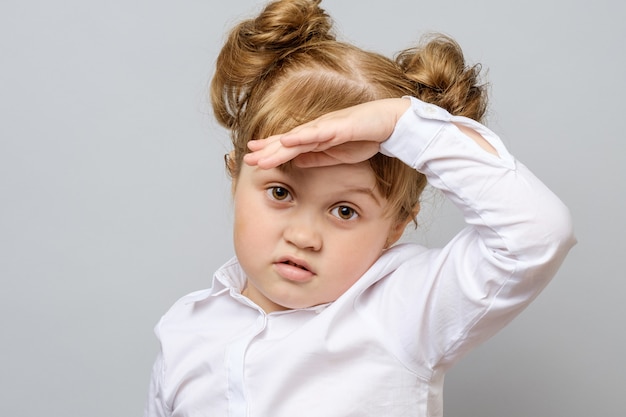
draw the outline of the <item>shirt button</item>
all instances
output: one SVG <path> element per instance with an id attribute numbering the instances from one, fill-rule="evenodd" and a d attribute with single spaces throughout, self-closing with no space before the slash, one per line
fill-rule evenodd
<path id="1" fill-rule="evenodd" d="M 425 106 L 424 109 L 425 114 L 430 116 L 434 116 L 437 112 L 437 109 L 433 106 Z"/>

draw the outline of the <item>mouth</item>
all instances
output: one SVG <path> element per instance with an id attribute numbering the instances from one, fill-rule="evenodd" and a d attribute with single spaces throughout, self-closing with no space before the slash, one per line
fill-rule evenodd
<path id="1" fill-rule="evenodd" d="M 306 267 L 304 266 L 289 260 L 287 260 L 280 262 L 280 263 L 296 267 L 305 271 L 311 271 Z"/>
<path id="2" fill-rule="evenodd" d="M 316 275 L 309 265 L 303 260 L 291 257 L 284 257 L 275 261 L 274 266 L 275 270 L 284 278 L 291 281 L 302 282 L 306 282 L 314 278 Z"/>

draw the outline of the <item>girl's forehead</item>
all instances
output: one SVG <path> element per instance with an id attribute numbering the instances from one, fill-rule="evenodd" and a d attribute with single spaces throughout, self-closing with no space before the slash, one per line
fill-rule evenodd
<path id="1" fill-rule="evenodd" d="M 295 180 L 310 181 L 314 180 L 327 181 L 329 185 L 334 184 L 350 184 L 357 183 L 375 185 L 375 174 L 368 162 L 364 161 L 356 164 L 342 164 L 320 167 L 301 168 L 292 162 L 282 165 L 279 169 L 283 174 Z"/>
<path id="2" fill-rule="evenodd" d="M 299 167 L 292 160 L 275 168 L 267 169 L 263 169 L 242 163 L 242 174 L 254 179 L 273 177 L 300 182 L 323 181 L 328 181 L 328 185 L 334 184 L 353 183 L 369 184 L 374 187 L 376 180 L 375 174 L 368 161 L 365 161 L 354 164 L 341 164 L 319 167 Z"/>

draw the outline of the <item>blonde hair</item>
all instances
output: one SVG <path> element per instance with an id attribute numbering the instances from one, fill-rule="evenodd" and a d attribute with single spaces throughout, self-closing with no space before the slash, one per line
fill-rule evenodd
<path id="1" fill-rule="evenodd" d="M 395 60 L 336 40 L 331 19 L 319 5 L 322 0 L 278 0 L 268 4 L 257 17 L 242 21 L 230 33 L 217 59 L 216 71 L 211 83 L 211 101 L 217 121 L 231 131 L 234 153 L 229 169 L 232 176 L 237 177 L 249 141 L 285 131 L 332 111 L 377 99 L 410 96 L 441 106 L 453 114 L 481 120 L 486 110 L 485 87 L 478 84 L 480 67 L 467 67 L 460 46 L 452 39 L 443 35 L 432 35 L 418 47 L 399 52 Z M 398 221 L 414 220 L 419 208 L 419 198 L 426 184 L 424 176 L 396 159 L 378 153 L 369 161 L 377 180 L 377 188 L 388 201 L 391 212 Z"/>

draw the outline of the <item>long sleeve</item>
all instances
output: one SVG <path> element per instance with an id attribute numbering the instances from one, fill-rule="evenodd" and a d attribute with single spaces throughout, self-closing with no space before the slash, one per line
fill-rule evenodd
<path id="1" fill-rule="evenodd" d="M 470 349 L 498 331 L 530 303 L 555 274 L 575 240 L 569 211 L 557 197 L 522 164 L 511 156 L 497 136 L 488 129 L 471 119 L 453 116 L 441 108 L 411 98 L 412 106 L 400 119 L 392 136 L 381 145 L 381 153 L 396 157 L 426 175 L 430 184 L 439 189 L 461 210 L 467 225 L 445 248 L 428 252 L 428 260 L 412 266 L 421 270 L 405 272 L 410 278 L 405 284 L 413 294 L 417 294 L 415 322 L 402 320 L 403 328 L 393 332 L 392 338 L 401 335 L 404 348 L 420 352 L 419 362 L 422 366 L 447 368 Z M 454 124 L 466 125 L 479 133 L 499 152 L 497 156 L 486 152 Z M 412 268 L 410 262 L 403 270 Z"/>

